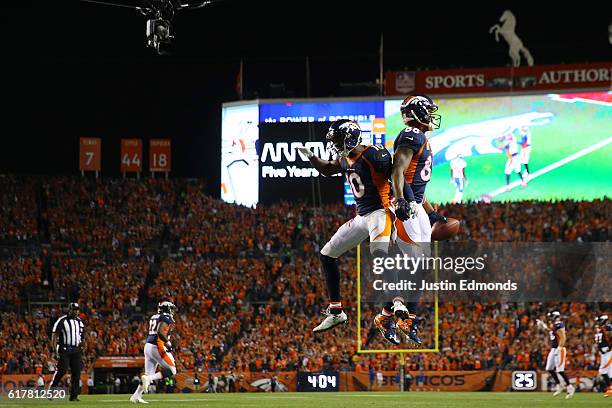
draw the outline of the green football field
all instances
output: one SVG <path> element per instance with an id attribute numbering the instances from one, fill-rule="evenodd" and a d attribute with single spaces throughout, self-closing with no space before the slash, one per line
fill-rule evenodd
<path id="1" fill-rule="evenodd" d="M 464 190 L 463 200 L 479 200 L 484 196 L 499 190 L 491 197 L 493 201 L 537 199 L 570 199 L 590 200 L 612 195 L 612 185 L 609 180 L 612 174 L 612 143 L 598 147 L 599 144 L 612 141 L 612 107 L 603 105 L 578 101 L 571 103 L 554 100 L 546 95 L 494 98 L 448 99 L 439 101 L 443 128 L 433 133 L 430 139 L 450 128 L 472 124 L 490 120 L 531 113 L 549 113 L 553 115 L 550 123 L 532 126 L 532 148 L 529 166 L 531 174 L 535 176 L 525 189 L 516 184 L 509 193 L 498 189 L 505 187 L 504 167 L 507 159 L 503 153 L 495 154 L 473 155 L 465 157 L 467 166 L 465 170 L 469 183 Z M 450 182 L 450 165 L 446 162 L 434 166 L 431 180 L 427 188 L 427 196 L 434 202 L 446 203 L 452 200 L 456 189 Z M 387 135 L 392 138 L 404 127 L 397 112 L 387 116 Z M 512 173 L 510 183 L 520 181 L 518 174 Z M 585 154 L 575 158 L 571 156 L 580 152 Z M 397 110 L 390 104 L 391 111 Z"/>
<path id="2" fill-rule="evenodd" d="M 565 400 L 563 394 L 553 398 L 552 393 L 534 392 L 520 393 L 466 392 L 418 392 L 402 393 L 394 392 L 378 393 L 360 392 L 358 393 L 284 393 L 212 394 L 170 394 L 148 395 L 145 399 L 149 402 L 151 407 L 159 406 L 172 407 L 224 407 L 237 408 L 241 407 L 308 408 L 314 407 L 353 408 L 383 406 L 387 408 L 402 407 L 442 407 L 446 408 L 461 407 L 469 408 L 480 407 L 526 407 L 530 408 L 571 406 L 572 407 L 602 407 L 612 405 L 612 399 L 604 398 L 602 394 L 589 393 L 577 394 L 570 400 Z M 131 407 L 136 406 L 128 401 L 129 395 L 85 395 L 80 397 L 81 402 L 49 402 L 45 401 L 29 402 L 0 400 L 0 407 L 34 407 L 43 405 L 51 407 L 79 407 L 83 408 L 104 407 Z"/>

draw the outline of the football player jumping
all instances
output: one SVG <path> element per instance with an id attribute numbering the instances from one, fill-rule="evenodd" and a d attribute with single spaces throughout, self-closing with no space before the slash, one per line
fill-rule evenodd
<path id="1" fill-rule="evenodd" d="M 158 313 L 152 316 L 149 321 L 148 335 L 144 350 L 145 364 L 145 374 L 141 376 L 142 383 L 130 398 L 130 402 L 135 403 L 149 403 L 142 398 L 143 393 L 147 393 L 149 385 L 152 381 L 164 379 L 175 375 L 177 371 L 174 359 L 170 351 L 172 346 L 169 339 L 172 333 L 172 326 L 175 322 L 174 317 L 176 306 L 172 303 L 168 301 L 163 301 L 158 304 Z M 157 366 L 161 366 L 161 372 L 156 372 Z"/>
<path id="2" fill-rule="evenodd" d="M 575 392 L 575 388 L 571 383 L 565 371 L 565 365 L 567 356 L 567 352 L 565 347 L 566 339 L 566 335 L 565 326 L 561 319 L 560 311 L 552 311 L 547 314 L 548 324 L 544 323 L 542 320 L 536 319 L 538 327 L 543 330 L 548 331 L 551 342 L 551 349 L 547 355 L 546 369 L 550 374 L 556 384 L 556 389 L 552 396 L 556 396 L 565 390 L 567 391 L 566 399 L 571 398 Z M 560 381 L 559 376 L 563 378 L 563 383 Z"/>
<path id="3" fill-rule="evenodd" d="M 595 320 L 595 343 L 599 350 L 600 354 L 600 360 L 599 373 L 604 379 L 606 386 L 606 390 L 604 396 L 608 397 L 612 395 L 612 386 L 611 382 L 612 372 L 612 325 L 609 321 L 607 315 L 600 315 Z"/>
<path id="4" fill-rule="evenodd" d="M 341 119 L 332 123 L 325 139 L 332 143 L 332 149 L 338 154 L 335 160 L 324 160 L 316 156 L 308 148 L 300 148 L 299 151 L 308 158 L 312 166 L 325 176 L 343 173 L 351 188 L 356 202 L 357 214 L 354 218 L 343 224 L 321 250 L 320 258 L 325 277 L 330 303 L 324 313 L 326 318 L 312 331 L 319 334 L 347 321 L 347 316 L 343 309 L 340 291 L 340 275 L 336 259 L 346 252 L 356 247 L 366 238 L 370 238 L 370 251 L 376 258 L 387 254 L 392 230 L 393 214 L 390 209 L 390 185 L 388 181 L 391 169 L 391 155 L 382 145 L 361 145 L 361 129 L 356 122 L 346 119 Z M 394 322 L 389 321 L 384 335 L 387 340 L 395 344 L 399 344 Z"/>
<path id="5" fill-rule="evenodd" d="M 429 252 L 429 244 L 431 240 L 431 224 L 437 221 L 446 222 L 446 218 L 437 213 L 425 199 L 425 188 L 431 178 L 433 158 L 430 146 L 425 132 L 439 128 L 441 116 L 435 113 L 438 108 L 431 98 L 423 95 L 408 96 L 402 103 L 400 110 L 406 128 L 399 133 L 394 142 L 394 157 L 391 178 L 395 199 L 395 226 L 396 242 L 402 253 L 417 256 Z M 394 315 L 397 320 L 397 327 L 409 338 L 417 344 L 421 343 L 418 334 L 417 324 L 421 319 L 416 317 L 417 298 L 408 303 L 401 297 L 397 297 L 383 309 L 381 315 Z"/>

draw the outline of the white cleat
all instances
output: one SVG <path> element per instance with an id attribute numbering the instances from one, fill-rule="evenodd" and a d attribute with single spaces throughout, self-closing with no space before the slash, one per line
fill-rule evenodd
<path id="1" fill-rule="evenodd" d="M 147 404 L 150 402 L 148 402 L 141 398 L 143 397 L 138 397 L 138 398 L 133 395 L 130 398 L 130 402 L 133 403 L 140 403 Z"/>
<path id="2" fill-rule="evenodd" d="M 319 333 L 327 331 L 340 324 L 347 322 L 348 318 L 345 312 L 343 311 L 339 314 L 330 314 L 330 309 L 329 307 L 322 313 L 326 316 L 324 320 L 316 327 L 313 330 L 314 333 Z"/>
<path id="3" fill-rule="evenodd" d="M 553 397 L 557 396 L 562 393 L 565 389 L 561 384 L 557 384 L 555 391 L 553 394 Z"/>
<path id="4" fill-rule="evenodd" d="M 148 393 L 149 387 L 149 386 L 151 382 L 146 375 L 142 375 L 141 378 L 142 383 L 144 391 L 144 393 Z"/>
<path id="5" fill-rule="evenodd" d="M 575 392 L 575 387 L 572 385 L 568 385 L 567 390 L 567 394 L 565 398 L 565 399 L 569 399 L 572 398 Z"/>

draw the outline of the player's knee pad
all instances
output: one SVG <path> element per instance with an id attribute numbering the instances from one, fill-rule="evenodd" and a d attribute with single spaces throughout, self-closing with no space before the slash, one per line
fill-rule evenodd
<path id="1" fill-rule="evenodd" d="M 172 366 L 172 367 L 163 369 L 162 372 L 163 377 L 166 378 L 174 376 L 176 373 L 176 368 Z"/>

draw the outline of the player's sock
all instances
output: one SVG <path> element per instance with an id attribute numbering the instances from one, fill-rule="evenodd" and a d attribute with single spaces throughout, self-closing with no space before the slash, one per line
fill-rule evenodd
<path id="1" fill-rule="evenodd" d="M 391 302 L 386 302 L 384 305 L 381 313 L 385 316 L 391 316 L 393 315 L 393 311 L 392 306 L 393 308 L 393 303 Z"/>
<path id="2" fill-rule="evenodd" d="M 530 173 L 529 169 L 528 164 L 524 164 L 525 168 L 527 173 Z"/>
<path id="3" fill-rule="evenodd" d="M 565 383 L 565 386 L 569 386 L 570 384 L 569 378 L 568 378 L 567 374 L 563 371 L 558 374 L 563 378 L 563 379 Z"/>
<path id="4" fill-rule="evenodd" d="M 340 275 L 337 263 L 337 259 L 322 254 L 320 257 L 322 266 L 325 276 L 328 294 L 331 303 L 336 303 L 340 302 Z M 338 309 L 340 310 L 335 310 L 338 314 L 342 312 L 342 308 Z"/>
<path id="5" fill-rule="evenodd" d="M 520 172 L 518 173 L 522 181 L 524 181 L 524 179 L 523 172 Z"/>
<path id="6" fill-rule="evenodd" d="M 559 385 L 560 383 L 559 379 L 556 372 L 553 370 L 548 370 L 549 373 L 553 379 L 556 384 Z"/>
<path id="7" fill-rule="evenodd" d="M 417 302 L 406 302 L 405 305 L 410 313 L 412 314 L 416 314 L 417 304 Z"/>
<path id="8" fill-rule="evenodd" d="M 610 376 L 609 378 L 608 374 L 602 374 L 603 379 L 605 383 L 605 388 L 607 389 L 609 388 L 611 384 L 610 383 Z"/>
<path id="9" fill-rule="evenodd" d="M 134 394 L 136 397 L 137 398 L 141 398 L 144 393 L 144 387 L 141 385 L 139 385 Z"/>
<path id="10" fill-rule="evenodd" d="M 453 203 L 461 203 L 462 199 L 462 192 L 458 192 L 457 190 L 453 199 Z"/>
<path id="11" fill-rule="evenodd" d="M 510 181 L 510 175 L 506 175 L 506 185 L 509 185 Z"/>
<path id="12" fill-rule="evenodd" d="M 147 375 L 148 379 L 152 381 L 159 380 L 163 378 L 163 376 L 162 372 L 156 372 L 156 373 L 151 375 Z"/>
<path id="13" fill-rule="evenodd" d="M 329 312 L 332 314 L 338 314 L 342 313 L 343 308 L 342 307 L 342 303 L 340 302 L 330 302 L 329 307 Z"/>

